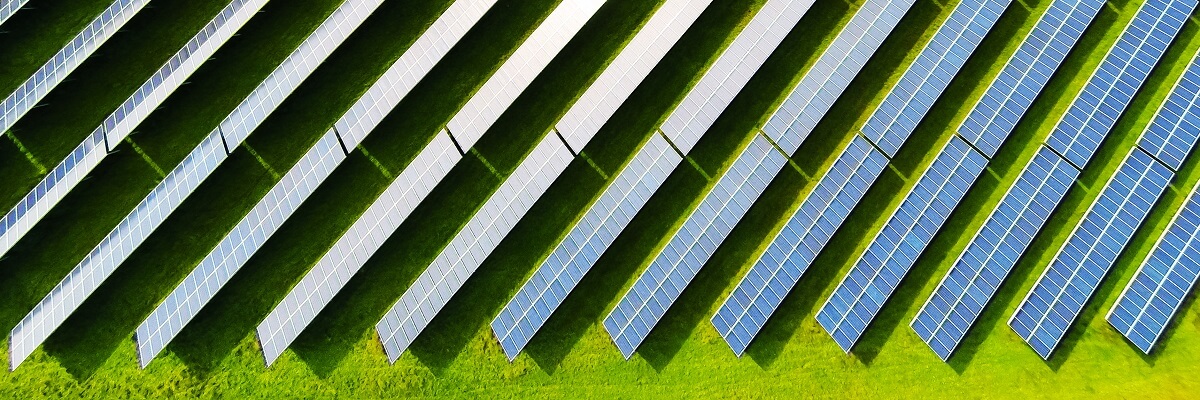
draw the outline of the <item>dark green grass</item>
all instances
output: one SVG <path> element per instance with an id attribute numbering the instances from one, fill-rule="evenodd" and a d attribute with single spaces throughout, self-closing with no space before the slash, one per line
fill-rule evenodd
<path id="1" fill-rule="evenodd" d="M 94 395 L 189 395 L 205 397 L 381 397 L 385 396 L 726 397 L 872 396 L 919 397 L 1142 396 L 1187 397 L 1198 390 L 1192 349 L 1199 344 L 1197 309 L 1190 300 L 1156 355 L 1143 358 L 1096 314 L 1106 311 L 1200 173 L 1194 156 L 1120 263 L 1054 360 L 1045 364 L 1003 325 L 1015 306 L 1125 154 L 1200 43 L 1191 22 L 1067 200 L 949 365 L 941 363 L 905 325 L 1031 156 L 1137 7 L 1118 2 L 1104 11 L 927 252 L 850 357 L 843 355 L 811 317 L 938 150 L 1051 0 L 1013 4 L 925 120 L 741 360 L 734 357 L 706 320 L 814 183 L 808 178 L 822 173 L 954 5 L 919 1 L 794 157 L 796 166 L 783 171 L 630 361 L 623 361 L 598 323 L 704 193 L 775 106 L 861 2 L 819 1 L 690 155 L 692 164 L 680 167 L 513 364 L 507 363 L 486 324 L 665 116 L 759 2 L 717 1 L 594 140 L 571 166 L 395 365 L 388 365 L 372 329 L 375 322 L 541 136 L 657 2 L 611 2 L 547 70 L 383 248 L 273 367 L 265 370 L 252 333 L 255 325 L 445 122 L 472 91 L 552 6 L 551 2 L 521 2 L 504 0 L 393 113 L 158 359 L 145 371 L 138 370 L 128 333 L 153 304 L 267 188 L 274 179 L 241 149 L 193 199 L 101 291 L 151 291 L 87 302 L 92 317 L 75 317 L 68 323 L 98 349 L 48 346 L 0 384 L 0 395 Z M 274 170 L 283 172 L 332 117 L 287 115 L 268 122 L 286 133 L 255 133 L 250 144 Z M 380 48 L 365 44 L 334 56 L 352 63 Z M 325 108 L 312 99 L 287 103 L 297 114 L 316 113 Z M 299 99 L 330 93 L 315 86 Z M 183 221 L 182 213 L 213 221 Z M 52 286 L 62 272 L 44 278 Z M 141 311 L 113 312 L 120 305 Z"/>

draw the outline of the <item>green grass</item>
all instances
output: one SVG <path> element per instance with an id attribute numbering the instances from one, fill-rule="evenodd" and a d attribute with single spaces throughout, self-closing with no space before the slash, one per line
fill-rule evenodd
<path id="1" fill-rule="evenodd" d="M 954 5 L 919 0 L 797 153 L 795 167 L 784 170 L 629 362 L 623 361 L 599 323 L 694 205 L 726 167 L 861 2 L 818 1 L 689 156 L 693 164 L 680 167 L 513 364 L 506 362 L 487 324 L 676 103 L 762 1 L 717 0 L 553 186 L 395 365 L 388 365 L 372 329 L 378 319 L 569 106 L 660 1 L 610 2 L 583 30 L 349 284 L 273 367 L 265 369 L 252 332 L 260 320 L 467 99 L 556 2 L 502 0 L 351 156 L 148 369 L 139 371 L 129 333 L 275 181 L 269 170 L 285 171 L 449 1 L 403 0 L 386 4 L 222 166 L 29 361 L 0 380 L 0 396 L 374 397 L 378 396 L 729 397 L 827 396 L 950 397 L 1136 396 L 1187 397 L 1196 392 L 1194 350 L 1200 343 L 1198 311 L 1191 299 L 1154 356 L 1143 357 L 1101 318 L 1200 175 L 1200 161 L 1191 159 L 1054 358 L 1046 364 L 1004 325 L 1008 316 L 1132 145 L 1200 43 L 1195 22 L 1189 23 L 1084 175 L 951 362 L 942 364 L 906 324 L 1027 162 L 1138 6 L 1123 0 L 1104 10 L 1048 87 L 850 356 L 842 354 L 811 317 L 926 166 L 1051 0 L 1013 4 L 879 180 L 751 346 L 746 357 L 737 360 L 706 321 L 820 175 Z M 12 327 L 160 178 L 126 143 L 0 263 L 0 326 Z M 303 6 L 271 4 L 132 138 L 158 166 L 172 168 L 337 2 L 306 0 Z M 4 162 L 29 162 L 2 154 Z"/>

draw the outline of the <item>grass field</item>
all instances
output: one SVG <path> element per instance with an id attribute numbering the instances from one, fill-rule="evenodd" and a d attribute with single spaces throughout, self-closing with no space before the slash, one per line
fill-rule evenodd
<path id="1" fill-rule="evenodd" d="M 851 354 L 845 356 L 812 317 L 965 115 L 1051 0 L 1015 1 L 742 358 L 735 358 L 707 320 L 760 253 L 956 3 L 919 0 L 816 129 L 747 215 L 630 361 L 624 361 L 599 323 L 863 0 L 819 0 L 650 202 L 514 363 L 507 363 L 487 324 L 671 110 L 764 0 L 716 0 L 397 363 L 388 365 L 372 326 L 561 116 L 662 0 L 611 0 L 538 78 L 293 345 L 271 368 L 265 368 L 252 330 L 556 4 L 558 0 L 501 0 L 146 370 L 138 369 L 131 333 L 148 313 L 442 11 L 452 0 L 389 0 L 340 47 L 25 364 L 0 378 L 0 397 L 431 397 L 945 397 L 1196 397 L 1200 390 L 1200 310 L 1191 296 L 1154 354 L 1145 357 L 1103 321 L 1104 315 L 1200 175 L 1200 160 L 1192 157 L 1053 358 L 1045 363 L 1005 325 L 1008 317 L 1132 146 L 1200 44 L 1200 24 L 1189 22 L 1076 185 L 950 362 L 942 363 L 906 325 L 1033 154 L 1141 3 L 1131 0 L 1112 0 L 1092 26 Z M 128 211 L 335 7 L 339 0 L 271 2 L 0 262 L 0 329 L 11 329 Z M 11 204 L 41 177 L 37 164 L 52 166 L 223 5 L 221 1 L 158 0 L 0 141 L 0 204 Z M 37 0 L 1 28 L 0 55 L 27 53 L 26 59 L 46 58 L 107 2 Z M 40 63 L 21 59 L 0 67 L 0 88 L 20 75 Z M 45 26 L 45 34 L 29 34 L 30 26 Z"/>

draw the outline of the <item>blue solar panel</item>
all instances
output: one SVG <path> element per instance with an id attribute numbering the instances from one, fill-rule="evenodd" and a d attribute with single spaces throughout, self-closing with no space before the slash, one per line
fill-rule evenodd
<path id="1" fill-rule="evenodd" d="M 1145 353 L 1149 353 L 1164 333 L 1166 326 L 1179 310 L 1185 298 L 1194 287 L 1200 272 L 1200 199 L 1194 189 L 1188 200 L 1155 245 L 1149 257 L 1138 270 L 1107 315 L 1108 322 Z"/>
<path id="2" fill-rule="evenodd" d="M 862 129 L 862 133 L 890 157 L 894 155 L 923 118 L 1012 0 L 966 0 L 959 3 L 873 113 Z"/>
<path id="3" fill-rule="evenodd" d="M 887 164 L 887 156 L 875 149 L 863 136 L 855 136 L 849 147 L 840 155 L 780 232 L 712 318 L 712 323 L 736 354 L 741 355 L 769 317 L 808 267 Z"/>
<path id="4" fill-rule="evenodd" d="M 959 127 L 957 132 L 989 157 L 993 156 L 1055 72 L 1104 4 L 1105 0 L 1057 0 L 1052 3 L 1025 38 Z"/>
<path id="5" fill-rule="evenodd" d="M 1149 0 L 1143 4 L 1059 122 L 1046 141 L 1047 145 L 1062 155 L 1078 168 L 1085 166 L 1157 63 L 1196 5 L 1195 0 Z"/>
<path id="6" fill-rule="evenodd" d="M 1048 358 L 1101 282 L 1139 226 L 1173 177 L 1171 170 L 1140 149 L 1136 147 L 1122 164 L 1047 268 L 1021 303 L 1008 323 L 1042 358 Z"/>
<path id="7" fill-rule="evenodd" d="M 0 24 L 1 24 L 18 11 L 29 1 L 27 0 L 11 0 L 0 3 Z"/>
<path id="8" fill-rule="evenodd" d="M 1182 166 L 1184 159 L 1191 151 L 1200 135 L 1200 54 L 1196 55 L 1174 87 L 1139 141 L 1138 146 L 1149 153 L 1172 169 L 1178 171 Z"/>
<path id="9" fill-rule="evenodd" d="M 604 326 L 624 356 L 628 359 L 717 248 L 721 241 L 732 229 L 787 161 L 787 157 L 778 151 L 765 136 L 756 135 L 749 145 L 738 157 L 680 228 L 643 274 L 634 282 L 633 286 L 604 321 Z"/>
<path id="10" fill-rule="evenodd" d="M 913 330 L 944 360 L 948 359 L 979 315 L 1077 177 L 1080 172 L 1047 147 L 1042 146 L 965 249 L 955 262 L 918 313 L 912 324 Z"/>
<path id="11" fill-rule="evenodd" d="M 970 187 L 986 165 L 987 159 L 969 146 L 965 140 L 955 136 L 921 177 L 852 268 L 817 315 L 817 319 L 843 349 L 848 352 L 883 306 Z"/>

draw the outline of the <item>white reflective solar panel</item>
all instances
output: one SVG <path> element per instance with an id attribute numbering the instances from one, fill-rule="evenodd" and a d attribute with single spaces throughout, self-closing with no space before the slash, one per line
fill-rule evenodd
<path id="1" fill-rule="evenodd" d="M 1107 274 L 1126 245 L 1174 176 L 1172 171 L 1139 148 L 1134 148 L 1104 188 L 1017 309 L 1008 323 L 1044 360 L 1048 358 Z"/>
<path id="2" fill-rule="evenodd" d="M 1012 0 L 964 0 L 958 4 L 869 118 L 862 128 L 862 133 L 890 157 L 894 156 L 992 27 Z"/>
<path id="3" fill-rule="evenodd" d="M 1069 160 L 1078 168 L 1084 168 L 1166 50 L 1197 4 L 1196 0 L 1147 0 L 1139 9 L 1057 125 L 1046 141 L 1047 145 Z"/>
<path id="4" fill-rule="evenodd" d="M 5 0 L 0 3 L 0 25 L 15 13 L 21 9 L 28 0 Z"/>
<path id="5" fill-rule="evenodd" d="M 266 0 L 235 0 L 226 7 L 191 39 L 118 108 L 25 196 L 21 201 L 0 220 L 0 255 L 4 254 L 45 215 L 106 156 L 108 151 L 122 140 L 194 72 L 204 62 L 268 1 Z"/>
<path id="6" fill-rule="evenodd" d="M 768 0 L 729 45 L 663 123 L 660 130 L 686 155 L 749 80 L 810 7 L 815 0 Z"/>
<path id="7" fill-rule="evenodd" d="M 1164 333 L 1168 324 L 1181 307 L 1185 299 L 1193 289 L 1200 274 L 1200 197 L 1194 189 L 1184 205 L 1173 218 L 1168 228 L 1158 240 L 1149 256 L 1136 272 L 1106 317 L 1107 321 L 1143 352 L 1149 354 Z"/>
<path id="8" fill-rule="evenodd" d="M 708 5 L 711 0 L 669 0 L 660 7 L 622 51 L 555 126 L 575 152 L 582 149 L 642 81 Z M 578 251 L 581 244 L 588 242 L 601 249 L 611 243 L 619 231 L 618 227 L 600 230 L 601 220 L 610 225 L 627 223 L 633 216 L 633 212 L 613 214 L 593 207 L 584 218 L 568 236 L 571 247 L 559 246 L 538 271 L 545 281 L 531 280 L 497 318 L 493 324 L 493 330 L 510 360 L 514 358 L 565 297 L 564 286 L 573 288 L 583 274 L 580 269 L 590 265 L 599 257 L 600 251 L 596 249 L 585 254 Z M 651 152 L 640 151 L 631 164 L 642 166 L 658 165 L 654 170 L 663 180 L 680 158 L 661 136 L 655 135 L 645 147 Z M 645 185 L 636 185 L 640 177 L 636 174 L 620 174 L 613 186 L 621 188 L 615 195 L 624 197 L 637 187 L 646 199 L 650 196 Z M 545 290 L 555 280 L 558 288 L 557 294 Z M 603 204 L 616 205 L 617 199 L 606 199 Z M 536 310 L 530 308 L 535 302 L 541 306 Z M 567 267 L 574 269 L 571 274 L 564 273 Z"/>
<path id="9" fill-rule="evenodd" d="M 351 227 L 301 280 L 257 328 L 258 338 L 269 366 L 274 362 L 333 297 L 446 175 L 461 157 L 448 134 L 436 137 Z M 458 126 L 457 143 L 467 149 L 516 98 L 604 2 L 595 0 L 567 0 L 555 9 L 451 120 L 450 129 Z"/>
<path id="10" fill-rule="evenodd" d="M 794 153 L 848 85 L 878 48 L 916 0 L 868 0 L 861 6 L 770 118 L 761 130 L 786 152 Z"/>
<path id="11" fill-rule="evenodd" d="M 213 131 L 128 215 L 72 271 L 13 329 L 10 341 L 10 364 L 14 369 L 98 287 L 168 216 L 228 156 L 225 150 L 226 143 L 237 146 L 293 90 L 380 4 L 382 0 L 349 0 L 340 6 Z"/>
<path id="12" fill-rule="evenodd" d="M 60 83 L 75 69 L 147 4 L 150 0 L 116 0 L 98 16 L 20 86 L 0 103 L 0 133 L 7 131 L 23 116 L 48 94 L 56 85 Z"/>
<path id="13" fill-rule="evenodd" d="M 1105 3 L 1105 0 L 1055 0 L 1030 31 L 959 127 L 957 132 L 990 158 L 994 155 L 1056 71 Z"/>
<path id="14" fill-rule="evenodd" d="M 866 138 L 856 135 L 850 144 L 839 156 L 774 239 L 710 320 L 738 357 L 743 354 L 751 341 L 830 238 L 888 163 L 887 156 L 875 149 Z"/>
<path id="15" fill-rule="evenodd" d="M 317 188 L 347 156 L 342 148 L 355 148 L 378 124 L 494 4 L 496 0 L 459 0 L 451 5 L 359 99 L 335 124 L 284 176 L 238 224 L 169 295 L 137 329 L 134 338 L 138 348 L 141 367 L 147 365 L 249 259 Z"/>
<path id="16" fill-rule="evenodd" d="M 998 288 L 1079 175 L 1079 171 L 1047 147 L 1041 146 L 1038 151 L 965 249 L 955 262 L 914 319 L 910 327 L 944 360 L 948 359 Z"/>
<path id="17" fill-rule="evenodd" d="M 546 135 L 540 143 L 475 214 L 375 326 L 389 362 L 395 362 L 412 342 L 478 268 L 570 162 L 573 155 L 556 135 Z"/>
<path id="18" fill-rule="evenodd" d="M 719 245 L 767 186 L 771 179 L 787 162 L 787 157 L 778 151 L 765 136 L 755 135 L 748 147 L 742 151 L 726 173 L 717 182 L 649 266 L 639 277 L 604 321 L 604 327 L 625 357 L 629 358 L 715 251 Z"/>

